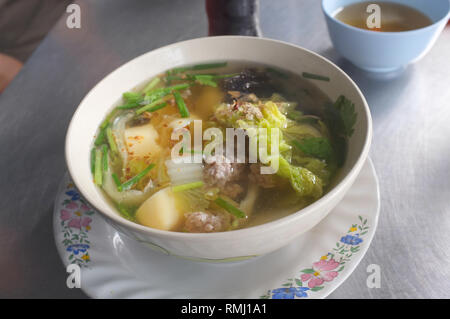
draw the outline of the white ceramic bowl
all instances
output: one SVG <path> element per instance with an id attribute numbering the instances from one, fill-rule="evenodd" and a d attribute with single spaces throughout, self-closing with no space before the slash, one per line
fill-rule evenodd
<path id="1" fill-rule="evenodd" d="M 252 37 L 227 36 L 194 39 L 170 45 L 150 52 L 136 58 L 115 70 L 96 85 L 81 102 L 72 119 L 66 137 L 66 159 L 69 171 L 77 187 L 87 201 L 92 205 L 113 225 L 123 233 L 150 246 L 177 256 L 206 260 L 235 260 L 268 253 L 286 245 L 297 236 L 312 228 L 334 208 L 351 186 L 361 169 L 368 155 L 372 133 L 372 126 L 369 108 L 363 95 L 354 82 L 334 64 L 319 55 L 299 47 L 278 41 Z M 355 131 L 350 140 L 347 159 L 338 177 L 338 184 L 319 200 L 294 214 L 263 225 L 221 233 L 185 233 L 164 231 L 150 228 L 128 221 L 121 216 L 94 184 L 90 169 L 90 153 L 94 136 L 99 125 L 110 109 L 120 100 L 122 93 L 169 69 L 184 65 L 204 63 L 210 61 L 248 61 L 265 64 L 297 73 L 307 72 L 329 76 L 331 82 L 319 81 L 313 82 L 334 101 L 342 93 L 353 102 L 358 115 Z"/>

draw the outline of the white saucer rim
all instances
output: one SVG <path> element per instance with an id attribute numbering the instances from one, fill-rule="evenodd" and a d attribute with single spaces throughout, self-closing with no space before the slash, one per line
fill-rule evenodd
<path id="1" fill-rule="evenodd" d="M 370 231 L 365 239 L 365 243 L 359 254 L 353 258 L 349 268 L 346 272 L 327 289 L 322 292 L 321 296 L 317 298 L 324 298 L 328 296 L 338 288 L 354 271 L 366 254 L 373 240 L 378 225 L 380 210 L 380 196 L 379 183 L 375 168 L 371 159 L 367 159 L 368 166 L 371 171 L 371 175 L 374 179 L 374 182 L 376 186 L 377 195 L 376 204 L 377 205 L 375 211 L 372 216 L 372 225 Z M 63 264 L 66 266 L 70 263 L 65 258 L 67 253 L 62 244 L 57 242 L 58 237 L 57 232 L 59 225 L 57 218 L 53 218 L 54 241 Z M 59 198 L 63 188 L 64 183 L 66 180 L 67 175 L 66 174 L 59 184 L 58 189 L 57 198 Z M 62 205 L 55 200 L 53 207 L 55 216 L 57 214 L 58 208 Z M 83 290 L 89 297 L 94 298 L 98 297 L 84 289 Z M 97 213 L 97 217 L 102 215 Z"/>
<path id="2" fill-rule="evenodd" d="M 370 247 L 375 236 L 378 225 L 380 213 L 381 204 L 380 203 L 381 198 L 380 195 L 380 191 L 379 180 L 373 162 L 369 156 L 366 160 L 372 172 L 372 174 L 375 180 L 377 195 L 377 206 L 376 211 L 374 217 L 374 222 L 372 228 L 371 235 L 365 239 L 366 245 L 365 243 L 365 248 L 361 250 L 357 257 L 353 261 L 350 267 L 350 271 L 348 271 L 345 275 L 341 277 L 339 282 L 328 290 L 324 296 L 321 296 L 321 299 L 324 299 L 332 293 L 346 281 L 359 265 L 366 254 L 369 248 Z"/>

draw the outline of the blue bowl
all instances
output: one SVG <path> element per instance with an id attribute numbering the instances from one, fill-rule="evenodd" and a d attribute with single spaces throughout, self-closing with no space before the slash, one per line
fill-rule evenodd
<path id="1" fill-rule="evenodd" d="M 386 72 L 397 71 L 418 60 L 424 56 L 431 48 L 448 21 L 450 14 L 450 0 L 384 0 L 381 2 L 390 2 L 403 4 L 416 9 L 427 15 L 433 21 L 432 25 L 422 28 L 409 31 L 397 32 L 376 32 L 362 29 L 348 25 L 334 18 L 334 15 L 343 7 L 362 1 L 354 0 L 322 0 L 322 7 L 326 20 L 330 36 L 335 49 L 343 56 L 359 68 L 372 72 Z"/>

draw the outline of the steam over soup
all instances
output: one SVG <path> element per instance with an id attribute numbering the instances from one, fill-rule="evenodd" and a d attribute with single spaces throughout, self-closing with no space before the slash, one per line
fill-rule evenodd
<path id="1" fill-rule="evenodd" d="M 117 208 L 123 217 L 146 226 L 163 230 L 189 232 L 221 232 L 265 223 L 295 212 L 320 198 L 331 186 L 338 170 L 345 160 L 347 140 L 352 133 L 356 118 L 353 104 L 343 96 L 332 102 L 312 82 L 331 80 L 324 75 L 305 73 L 301 76 L 257 64 L 220 62 L 176 68 L 158 76 L 131 92 L 124 92 L 122 101 L 109 113 L 100 126 L 94 141 L 91 162 L 94 181 Z"/>

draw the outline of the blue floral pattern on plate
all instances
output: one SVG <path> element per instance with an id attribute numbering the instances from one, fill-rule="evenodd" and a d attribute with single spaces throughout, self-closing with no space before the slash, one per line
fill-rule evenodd
<path id="1" fill-rule="evenodd" d="M 75 264 L 81 267 L 86 267 L 91 261 L 91 257 L 89 253 L 89 249 L 91 244 L 88 237 L 88 233 L 91 229 L 92 218 L 95 212 L 81 196 L 74 186 L 72 182 L 71 182 L 66 185 L 66 190 L 64 193 L 67 197 L 62 201 L 62 206 L 59 212 L 59 217 L 62 229 L 63 237 L 62 243 L 69 254 L 67 258 L 70 263 Z"/>
<path id="2" fill-rule="evenodd" d="M 366 219 L 358 215 L 359 223 L 351 225 L 346 235 L 342 236 L 340 240 L 336 242 L 336 246 L 319 258 L 318 262 L 314 262 L 310 268 L 306 268 L 300 271 L 299 276 L 287 279 L 285 283 L 279 288 L 269 290 L 264 294 L 259 297 L 263 299 L 285 299 L 308 298 L 315 292 L 323 289 L 327 283 L 333 281 L 344 270 L 346 263 L 350 261 L 353 255 L 360 250 L 360 245 L 363 241 L 363 237 L 368 231 L 369 227 Z"/>

